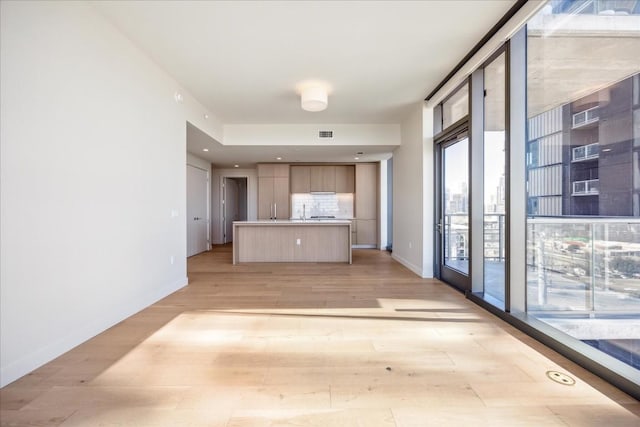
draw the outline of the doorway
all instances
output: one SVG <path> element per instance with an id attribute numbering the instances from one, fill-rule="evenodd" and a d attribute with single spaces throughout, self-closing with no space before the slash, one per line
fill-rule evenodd
<path id="1" fill-rule="evenodd" d="M 187 165 L 187 256 L 192 256 L 208 250 L 208 239 L 207 196 L 208 171 L 191 165 Z"/>
<path id="2" fill-rule="evenodd" d="M 438 262 L 437 269 L 440 278 L 464 292 L 471 292 L 470 272 L 471 260 L 470 200 L 469 149 L 468 129 L 465 127 L 454 132 L 438 141 L 438 206 L 437 210 L 438 254 Z"/>
<path id="3" fill-rule="evenodd" d="M 233 221 L 247 221 L 247 177 L 224 177 L 222 185 L 222 215 L 223 243 L 231 243 L 233 240 Z"/>

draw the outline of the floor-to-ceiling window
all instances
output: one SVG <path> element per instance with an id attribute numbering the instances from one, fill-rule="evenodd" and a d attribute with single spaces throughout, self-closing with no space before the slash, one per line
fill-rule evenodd
<path id="1" fill-rule="evenodd" d="M 484 124 L 483 147 L 484 156 L 483 169 L 484 197 L 483 239 L 484 259 L 484 292 L 485 298 L 494 300 L 498 306 L 504 308 L 505 297 L 506 223 L 506 194 L 507 182 L 505 174 L 506 154 L 506 52 L 504 50 L 484 67 L 484 101 L 483 105 L 484 113 Z"/>
<path id="2" fill-rule="evenodd" d="M 640 90 L 640 1 L 550 1 L 527 23 L 527 117 L 528 121 L 526 166 L 527 182 L 527 314 L 589 345 L 617 359 L 635 368 L 640 368 L 640 138 L 639 124 Z"/>
<path id="3" fill-rule="evenodd" d="M 434 96 L 434 122 L 436 150 L 436 187 L 441 193 L 436 200 L 437 226 L 436 252 L 440 257 L 438 277 L 465 291 L 470 298 L 636 396 L 640 396 L 640 58 L 640 0 L 553 0 L 532 6 L 526 28 L 510 28 L 514 35 L 505 45 L 494 41 L 494 51 L 477 60 L 480 65 L 446 83 L 452 86 L 467 79 L 458 89 Z M 469 163 L 454 160 L 459 141 L 469 145 Z M 464 287 L 447 274 L 449 270 L 468 275 Z M 464 186 L 455 172 L 469 172 Z M 465 233 L 465 239 L 454 239 L 454 234 Z"/>

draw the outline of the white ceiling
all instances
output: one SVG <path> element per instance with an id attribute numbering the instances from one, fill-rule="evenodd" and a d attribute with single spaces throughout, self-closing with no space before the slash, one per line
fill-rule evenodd
<path id="1" fill-rule="evenodd" d="M 395 146 L 385 145 L 366 146 L 358 145 L 311 146 L 307 145 L 287 145 L 271 146 L 261 145 L 255 146 L 237 145 L 225 146 L 219 143 L 190 123 L 187 123 L 187 131 L 188 151 L 199 157 L 210 161 L 219 168 L 233 168 L 236 164 L 241 168 L 252 168 L 257 163 L 313 163 L 320 162 L 343 163 L 368 162 L 383 160 L 389 158 Z M 209 150 L 205 153 L 203 149 Z M 357 156 L 358 160 L 353 159 Z"/>
<path id="2" fill-rule="evenodd" d="M 474 0 L 420 1 L 111 1 L 89 2 L 94 7 L 226 124 L 367 123 L 400 123 L 410 107 L 424 98 L 508 10 L 516 0 Z M 331 86 L 327 111 L 313 113 L 301 111 L 296 86 L 307 80 L 320 80 Z"/>

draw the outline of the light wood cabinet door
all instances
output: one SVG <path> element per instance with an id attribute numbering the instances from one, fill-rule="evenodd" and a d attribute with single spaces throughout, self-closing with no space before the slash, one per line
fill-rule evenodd
<path id="1" fill-rule="evenodd" d="M 356 164 L 355 169 L 355 217 L 358 219 L 377 219 L 377 164 Z"/>
<path id="2" fill-rule="evenodd" d="M 310 192 L 335 192 L 335 166 L 310 166 Z"/>
<path id="3" fill-rule="evenodd" d="M 290 212 L 289 189 L 289 177 L 258 177 L 258 219 L 285 219 L 289 219 Z"/>
<path id="4" fill-rule="evenodd" d="M 288 178 L 290 174 L 290 166 L 287 164 L 273 164 L 273 176 L 276 177 L 284 177 Z"/>
<path id="5" fill-rule="evenodd" d="M 289 164 L 270 164 L 266 163 L 257 165 L 258 173 L 258 177 L 289 177 Z"/>
<path id="6" fill-rule="evenodd" d="M 291 193 L 310 193 L 310 166 L 291 166 L 290 171 L 290 175 Z"/>
<path id="7" fill-rule="evenodd" d="M 259 164 L 257 165 L 258 173 L 258 177 L 273 177 L 274 175 L 274 164 Z"/>
<path id="8" fill-rule="evenodd" d="M 258 177 L 258 219 L 271 219 L 273 214 L 272 213 L 272 206 L 274 198 L 274 177 Z"/>
<path id="9" fill-rule="evenodd" d="M 322 171 L 320 166 L 310 166 L 310 192 L 322 191 L 322 177 Z"/>
<path id="10" fill-rule="evenodd" d="M 336 190 L 335 172 L 336 168 L 335 166 L 321 166 L 322 174 L 322 187 L 325 189 L 321 191 L 326 191 L 335 192 Z"/>
<path id="11" fill-rule="evenodd" d="M 356 230 L 356 244 L 361 245 L 376 245 L 377 243 L 376 220 L 358 220 L 354 221 L 357 223 Z"/>
<path id="12" fill-rule="evenodd" d="M 289 219 L 290 215 L 289 210 L 290 201 L 289 200 L 289 176 L 285 177 L 277 177 L 273 178 L 273 193 L 274 215 L 277 219 Z"/>
<path id="13" fill-rule="evenodd" d="M 335 189 L 336 193 L 355 193 L 355 171 L 354 166 L 343 165 L 345 166 L 335 166 Z"/>

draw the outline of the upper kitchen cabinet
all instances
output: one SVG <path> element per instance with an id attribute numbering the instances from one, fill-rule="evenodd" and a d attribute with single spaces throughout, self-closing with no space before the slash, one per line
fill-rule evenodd
<path id="1" fill-rule="evenodd" d="M 290 214 L 289 189 L 289 165 L 279 164 L 258 164 L 258 219 L 288 219 Z"/>
<path id="2" fill-rule="evenodd" d="M 336 166 L 326 166 L 312 166 L 310 172 L 310 192 L 336 192 Z"/>
<path id="3" fill-rule="evenodd" d="M 354 166 L 350 165 L 340 165 L 335 167 L 335 189 L 336 193 L 355 193 L 355 170 Z"/>
<path id="4" fill-rule="evenodd" d="M 291 186 L 291 193 L 329 192 L 344 193 L 355 193 L 355 167 L 352 165 L 309 165 L 305 166 L 297 165 L 290 166 Z"/>
<path id="5" fill-rule="evenodd" d="M 291 184 L 291 193 L 308 193 L 311 191 L 310 182 L 310 174 L 311 166 L 291 166 L 290 170 Z"/>
<path id="6" fill-rule="evenodd" d="M 288 164 L 258 164 L 258 177 L 284 177 L 289 178 L 289 170 L 290 168 Z"/>

